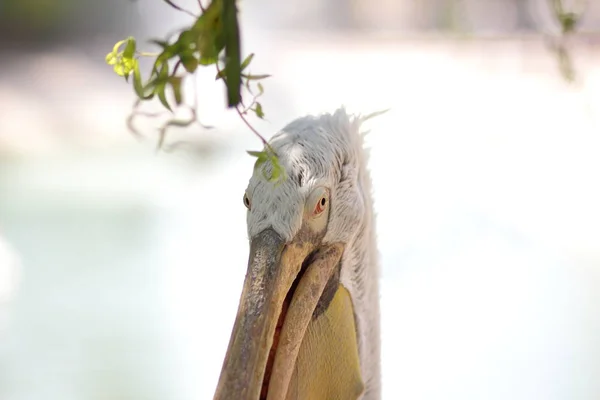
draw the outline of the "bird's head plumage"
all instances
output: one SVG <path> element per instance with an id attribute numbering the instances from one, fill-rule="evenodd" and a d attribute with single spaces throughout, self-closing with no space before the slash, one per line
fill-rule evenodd
<path id="1" fill-rule="evenodd" d="M 237 316 L 215 398 L 241 400 L 315 398 L 337 399 L 358 398 L 373 387 L 372 371 L 379 367 L 364 365 L 378 359 L 379 343 L 372 347 L 368 342 L 379 339 L 372 332 L 378 333 L 378 311 L 376 274 L 369 267 L 375 262 L 370 181 L 366 173 L 366 159 L 360 127 L 365 118 L 348 115 L 343 108 L 332 114 L 302 117 L 291 122 L 269 140 L 269 150 L 275 153 L 284 172 L 283 179 L 276 182 L 266 179 L 275 167 L 269 160 L 256 165 L 244 194 L 250 250 L 248 269 Z M 363 315 L 369 312 L 377 315 L 377 319 Z"/>

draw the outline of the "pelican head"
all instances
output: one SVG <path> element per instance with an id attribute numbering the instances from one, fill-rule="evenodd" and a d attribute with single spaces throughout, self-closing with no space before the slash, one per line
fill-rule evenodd
<path id="1" fill-rule="evenodd" d="M 332 114 L 304 117 L 293 121 L 271 139 L 270 143 L 286 172 L 286 179 L 278 183 L 266 181 L 261 167 L 255 168 L 243 198 L 247 210 L 247 226 L 250 243 L 248 267 L 237 314 L 215 395 L 217 400 L 278 400 L 291 399 L 332 400 L 362 399 L 375 400 L 380 397 L 378 276 L 370 181 L 366 168 L 366 158 L 360 126 L 364 119 L 348 115 L 343 108 Z M 264 168 L 271 169 L 272 165 L 265 163 Z"/>

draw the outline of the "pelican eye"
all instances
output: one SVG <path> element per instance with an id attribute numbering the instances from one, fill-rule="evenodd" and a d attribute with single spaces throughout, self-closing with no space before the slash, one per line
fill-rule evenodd
<path id="1" fill-rule="evenodd" d="M 313 214 L 316 215 L 321 214 L 326 208 L 327 204 L 327 200 L 326 196 L 322 196 L 317 203 L 314 209 L 314 210 Z"/>
<path id="2" fill-rule="evenodd" d="M 249 210 L 251 209 L 251 205 L 250 200 L 247 195 L 246 192 L 243 197 L 243 202 L 247 209 Z"/>
<path id="3" fill-rule="evenodd" d="M 329 206 L 331 199 L 329 189 L 323 186 L 319 186 L 313 190 L 307 199 L 306 203 L 305 210 L 311 230 L 314 232 L 322 232 L 326 229 L 328 221 L 328 215 L 330 212 Z"/>

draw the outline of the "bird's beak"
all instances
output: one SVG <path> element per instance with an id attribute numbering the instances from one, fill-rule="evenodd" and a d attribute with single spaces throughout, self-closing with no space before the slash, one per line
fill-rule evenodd
<path id="1" fill-rule="evenodd" d="M 215 395 L 214 400 L 236 400 L 281 399 L 285 398 L 302 340 L 318 302 L 342 255 L 343 244 L 326 245 L 317 249 L 309 240 L 287 243 L 272 229 L 267 229 L 251 239 L 248 267 L 237 315 Z"/>

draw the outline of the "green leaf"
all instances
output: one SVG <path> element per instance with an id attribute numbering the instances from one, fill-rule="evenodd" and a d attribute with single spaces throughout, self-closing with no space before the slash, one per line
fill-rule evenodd
<path id="1" fill-rule="evenodd" d="M 193 123 L 197 121 L 194 115 L 188 120 L 182 120 L 172 119 L 168 121 L 163 125 L 159 131 L 159 139 L 157 145 L 157 150 L 162 149 L 166 136 L 166 132 L 168 128 L 173 126 L 178 127 L 188 127 Z"/>
<path id="2" fill-rule="evenodd" d="M 242 71 L 246 68 L 248 67 L 252 60 L 254 56 L 254 53 L 252 53 L 246 57 L 242 63 L 240 67 L 241 72 Z"/>
<path id="3" fill-rule="evenodd" d="M 182 78 L 173 76 L 169 78 L 169 84 L 171 85 L 174 95 L 175 100 L 177 105 L 181 105 L 182 103 L 182 95 L 181 90 Z"/>
<path id="4" fill-rule="evenodd" d="M 124 67 L 124 74 L 126 79 L 127 79 L 137 63 L 137 60 L 133 58 L 122 58 L 122 63 Z"/>
<path id="5" fill-rule="evenodd" d="M 247 151 L 248 154 L 252 156 L 256 157 L 260 159 L 268 159 L 267 154 L 265 151 Z"/>
<path id="6" fill-rule="evenodd" d="M 136 46 L 136 42 L 134 38 L 130 36 L 127 40 L 127 43 L 125 49 L 123 53 L 123 58 L 127 59 L 131 59 L 135 56 Z"/>
<path id="7" fill-rule="evenodd" d="M 197 45 L 196 49 L 200 52 L 199 63 L 202 65 L 211 65 L 217 63 L 219 54 L 223 49 L 225 45 L 222 18 L 223 0 L 213 0 L 203 13 L 197 20 L 190 30 L 196 34 Z"/>
<path id="8" fill-rule="evenodd" d="M 227 80 L 227 89 L 228 107 L 236 107 L 241 101 L 241 86 L 242 82 L 241 75 L 241 57 L 239 28 L 237 14 L 236 0 L 223 0 L 222 16 L 223 22 L 223 30 L 225 46 L 226 63 L 225 68 Z"/>
<path id="9" fill-rule="evenodd" d="M 275 153 L 271 153 L 271 158 L 270 160 L 273 166 L 271 175 L 270 180 L 276 183 L 276 185 L 280 184 L 284 179 L 285 181 L 285 172 L 284 168 L 280 165 L 277 155 Z"/>
<path id="10" fill-rule="evenodd" d="M 247 151 L 248 154 L 252 156 L 257 157 L 254 168 L 256 169 L 259 168 L 268 161 L 270 162 L 272 167 L 270 176 L 267 172 L 266 168 L 263 167 L 262 172 L 263 176 L 267 181 L 271 182 L 275 182 L 285 178 L 284 170 L 280 164 L 277 155 L 273 151 L 269 150 L 263 151 Z"/>
<path id="11" fill-rule="evenodd" d="M 162 64 L 176 57 L 180 58 L 184 64 L 184 67 L 192 69 L 193 68 L 191 58 L 195 58 L 194 53 L 196 50 L 196 42 L 198 33 L 191 30 L 184 30 L 179 35 L 177 40 L 172 45 L 167 42 L 155 40 L 152 42 L 158 45 L 164 50 L 156 57 L 154 68 L 158 70 Z"/>
<path id="12" fill-rule="evenodd" d="M 225 78 L 225 70 L 218 70 L 220 71 L 216 74 L 215 79 L 216 80 L 217 80 Z"/>
<path id="13" fill-rule="evenodd" d="M 199 64 L 205 66 L 212 65 L 216 63 L 218 59 L 218 55 L 215 51 L 211 50 L 201 54 L 200 58 L 199 59 Z"/>
<path id="14" fill-rule="evenodd" d="M 257 117 L 261 119 L 264 119 L 264 113 L 262 107 L 262 105 L 258 102 L 256 102 L 256 105 L 254 110 Z"/>
<path id="15" fill-rule="evenodd" d="M 158 71 L 160 66 L 177 56 L 176 50 L 176 46 L 174 45 L 169 45 L 158 55 L 155 61 L 153 68 L 154 69 Z"/>
<path id="16" fill-rule="evenodd" d="M 273 181 L 278 181 L 281 176 L 281 169 L 274 166 L 271 175 L 270 180 Z"/>
<path id="17" fill-rule="evenodd" d="M 140 99 L 146 100 L 150 100 L 154 97 L 156 93 L 155 93 L 157 82 L 157 78 L 153 78 L 144 86 L 142 92 L 144 96 Z"/>
<path id="18" fill-rule="evenodd" d="M 575 13 L 571 12 L 567 13 L 564 13 L 559 17 L 563 32 L 564 33 L 566 34 L 574 32 L 577 25 L 579 21 L 579 17 L 580 16 Z"/>
<path id="19" fill-rule="evenodd" d="M 271 163 L 273 167 L 272 169 L 271 180 L 276 180 L 281 176 L 282 172 L 282 168 L 280 164 L 278 158 L 276 154 L 270 151 L 269 156 L 269 160 Z"/>
<path id="20" fill-rule="evenodd" d="M 263 94 L 264 93 L 264 89 L 262 84 L 259 82 L 258 81 L 257 85 L 259 92 L 259 93 L 257 97 Z"/>
<path id="21" fill-rule="evenodd" d="M 257 151 L 247 151 L 248 154 L 252 156 L 257 157 L 254 167 L 256 169 L 258 168 L 268 160 L 268 154 L 264 151 L 259 152 Z"/>
<path id="22" fill-rule="evenodd" d="M 142 99 L 146 96 L 144 96 L 144 91 L 141 79 L 141 74 L 139 68 L 139 64 L 136 59 L 133 71 L 134 78 L 133 81 L 133 86 L 136 93 L 139 98 Z"/>
<path id="23" fill-rule="evenodd" d="M 172 110 L 166 98 L 165 89 L 166 89 L 166 85 L 160 85 L 155 89 L 155 93 L 156 93 L 162 105 L 170 111 L 172 112 Z"/>
<path id="24" fill-rule="evenodd" d="M 168 63 L 166 62 L 162 64 L 157 81 L 155 90 L 154 90 L 163 106 L 172 112 L 171 108 L 167 101 L 165 91 L 168 78 Z"/>
<path id="25" fill-rule="evenodd" d="M 267 78 L 271 76 L 271 75 L 266 74 L 258 75 L 250 75 L 242 74 L 243 77 L 249 80 L 258 80 Z"/>
<path id="26" fill-rule="evenodd" d="M 114 45 L 112 52 L 113 54 L 117 55 L 118 51 L 122 44 L 123 44 L 128 40 L 122 40 L 118 42 Z"/>
<path id="27" fill-rule="evenodd" d="M 197 32 L 204 32 L 212 30 L 220 22 L 223 5 L 223 0 L 213 0 L 210 4 L 204 11 L 201 16 L 197 19 L 193 26 L 191 30 Z"/>
<path id="28" fill-rule="evenodd" d="M 181 54 L 180 59 L 183 65 L 187 72 L 191 73 L 195 72 L 198 66 L 198 59 L 191 54 L 189 53 L 183 53 L 185 54 Z"/>
<path id="29" fill-rule="evenodd" d="M 183 52 L 194 51 L 197 45 L 198 33 L 191 30 L 185 30 L 180 33 L 177 42 L 176 40 L 175 44 L 178 49 L 178 52 Z"/>
<path id="30" fill-rule="evenodd" d="M 277 181 L 281 174 L 281 172 L 280 168 L 278 168 L 273 164 L 271 175 L 269 178 L 270 181 Z"/>

